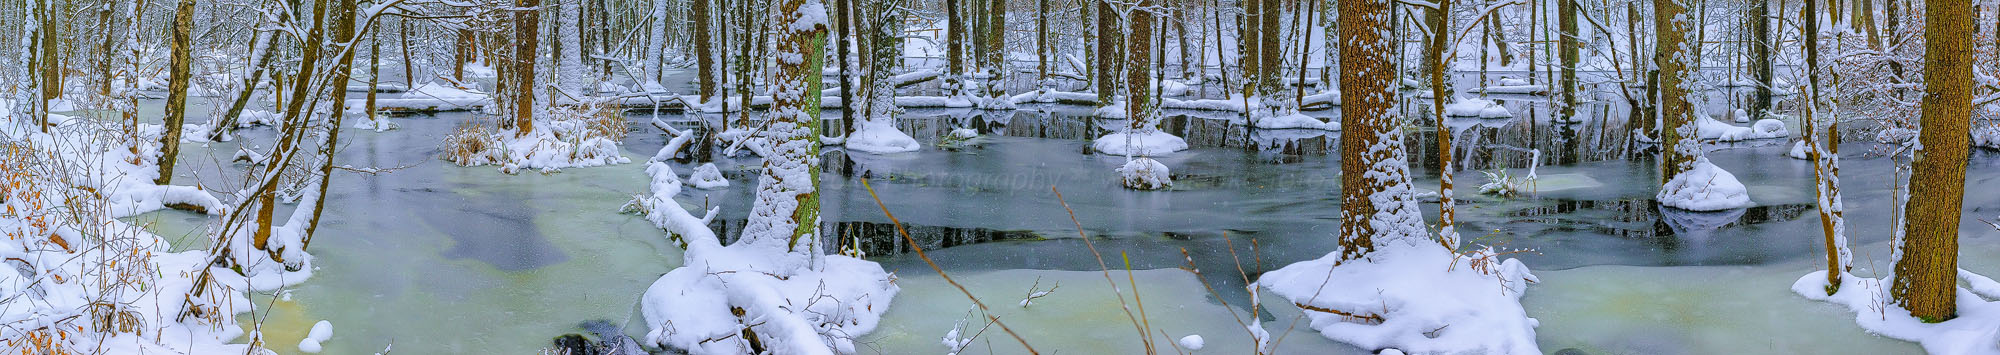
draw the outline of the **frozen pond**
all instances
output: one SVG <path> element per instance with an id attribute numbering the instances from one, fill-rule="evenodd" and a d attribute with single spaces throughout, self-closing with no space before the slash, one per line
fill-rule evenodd
<path id="1" fill-rule="evenodd" d="M 1238 266 L 1250 275 L 1332 251 L 1338 218 L 1338 132 L 1247 129 L 1233 114 L 1180 112 L 1163 126 L 1196 148 L 1160 159 L 1174 170 L 1172 191 L 1142 192 L 1119 188 L 1113 171 L 1124 159 L 1089 153 L 1087 142 L 1118 123 L 1088 118 L 1084 107 L 1027 106 L 1015 112 L 912 109 L 899 125 L 926 145 L 920 152 L 890 155 L 826 152 L 822 202 L 828 234 L 860 241 L 873 258 L 898 275 L 903 290 L 877 330 L 858 341 L 862 353 L 942 353 L 938 339 L 966 314 L 968 302 L 890 234 L 888 220 L 860 184 L 865 178 L 938 262 L 1040 350 L 1070 353 L 1134 353 L 1139 342 L 1051 187 L 1060 189 L 1079 222 L 1116 270 L 1127 256 L 1154 327 L 1172 337 L 1201 333 L 1209 344 L 1204 353 L 1243 353 L 1250 339 L 1231 316 L 1247 317 Z M 1541 278 L 1522 301 L 1541 324 L 1538 333 L 1543 351 L 1594 354 L 1829 353 L 1913 353 L 1916 345 L 1862 334 L 1844 309 L 1791 295 L 1790 283 L 1816 267 L 1821 247 L 1808 163 L 1783 156 L 1791 142 L 1782 139 L 1711 146 L 1711 159 L 1747 184 L 1757 207 L 1704 214 L 1660 208 L 1650 201 L 1658 183 L 1650 158 L 1632 159 L 1625 108 L 1615 104 L 1586 105 L 1579 124 L 1552 124 L 1546 103 L 1523 98 L 1505 102 L 1520 117 L 1494 120 L 1454 119 L 1456 151 L 1460 230 L 1476 242 L 1537 250 L 1519 255 Z M 286 354 L 318 319 L 337 325 L 326 353 L 373 353 L 393 344 L 395 353 L 532 353 L 586 320 L 610 320 L 636 336 L 644 331 L 635 303 L 652 280 L 681 262 L 680 251 L 644 219 L 618 213 L 619 206 L 647 188 L 642 163 L 506 176 L 492 167 L 459 168 L 436 158 L 442 137 L 461 125 L 491 123 L 470 113 L 393 117 L 399 131 L 344 131 L 341 165 L 403 168 L 382 175 L 335 174 L 321 234 L 312 247 L 318 273 L 283 297 L 258 297 L 268 345 Z M 1852 138 L 1844 148 L 1842 178 L 1859 276 L 1886 269 L 1891 165 Z M 1961 267 L 1989 274 L 2000 270 L 2000 234 L 1975 221 L 2000 214 L 2000 190 L 1971 187 L 2000 185 L 2000 152 L 1974 151 L 1968 173 Z M 269 146 L 269 129 L 251 129 L 237 142 L 184 147 L 180 171 L 219 191 L 234 191 L 245 167 L 228 163 L 239 145 Z M 746 157 L 715 160 L 733 185 L 723 190 L 686 190 L 679 200 L 722 206 L 716 228 L 730 235 L 741 229 L 759 160 Z M 1514 199 L 1476 195 L 1484 170 L 1524 175 L 1539 157 L 1535 190 Z M 1436 133 L 1425 127 L 1407 136 L 1418 188 L 1437 188 Z M 136 217 L 170 238 L 199 239 L 206 217 L 171 211 Z M 1300 323 L 1280 344 L 1281 353 L 1367 353 L 1326 341 Z M 625 155 L 641 163 L 667 140 L 635 113 Z M 1017 344 L 996 329 L 981 336 L 969 353 L 1017 353 Z M 982 134 L 954 150 L 936 149 L 939 135 L 962 127 Z M 1026 309 L 1014 305 L 1035 284 L 1061 284 L 1059 291 Z M 1297 311 L 1269 304 L 1265 326 L 1283 334 Z M 685 126 L 722 117 L 675 114 L 659 118 Z M 1183 248 L 1203 272 L 1202 280 L 1184 270 Z M 684 174 L 695 162 L 676 162 Z"/>

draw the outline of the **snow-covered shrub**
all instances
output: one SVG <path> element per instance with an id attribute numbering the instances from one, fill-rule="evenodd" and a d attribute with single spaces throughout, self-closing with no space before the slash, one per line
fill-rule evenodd
<path id="1" fill-rule="evenodd" d="M 499 136 L 495 134 L 494 130 L 486 125 L 471 124 L 462 126 L 444 137 L 442 158 L 460 166 L 475 166 L 493 164 L 498 164 L 499 160 L 503 153 Z"/>
<path id="2" fill-rule="evenodd" d="M 1487 181 L 1479 186 L 1479 193 L 1482 194 L 1504 197 L 1513 197 L 1528 189 L 1532 181 L 1527 178 L 1513 177 L 1505 170 L 1503 169 L 1496 172 L 1482 171 L 1481 173 L 1485 175 Z"/>
<path id="3" fill-rule="evenodd" d="M 478 125 L 463 128 L 445 137 L 445 159 L 461 166 L 499 165 L 503 172 L 513 173 L 521 169 L 538 169 L 548 172 L 571 167 L 587 167 L 620 164 L 630 162 L 619 148 L 619 141 L 630 131 L 623 115 L 615 110 L 600 110 L 591 107 L 545 108 L 531 131 L 521 132 L 512 129 L 495 131 Z"/>
<path id="4" fill-rule="evenodd" d="M 1128 188 L 1140 190 L 1155 190 L 1168 188 L 1172 186 L 1169 167 L 1151 158 L 1139 157 L 1128 160 L 1126 164 L 1116 170 L 1120 176 L 1121 184 Z"/>
<path id="5" fill-rule="evenodd" d="M 704 189 L 714 189 L 726 187 L 730 185 L 728 181 L 713 163 L 705 163 L 695 168 L 688 178 L 687 182 L 697 188 Z"/>

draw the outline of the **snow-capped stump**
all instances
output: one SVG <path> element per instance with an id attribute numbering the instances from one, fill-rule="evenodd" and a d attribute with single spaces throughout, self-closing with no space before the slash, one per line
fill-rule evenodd
<path id="1" fill-rule="evenodd" d="M 1164 189 L 1172 186 L 1169 168 L 1163 164 L 1151 158 L 1139 157 L 1128 160 L 1126 164 L 1116 170 L 1120 176 L 1121 184 L 1128 188 L 1140 190 L 1153 190 Z"/>
<path id="2" fill-rule="evenodd" d="M 1184 139 L 1158 130 L 1147 130 L 1136 133 L 1120 132 L 1109 134 L 1098 139 L 1093 142 L 1093 148 L 1100 153 L 1115 155 L 1150 156 L 1158 156 L 1187 149 L 1188 146 Z"/>
<path id="3" fill-rule="evenodd" d="M 1713 164 L 1704 156 L 1697 156 L 1690 169 L 1674 177 L 1663 185 L 1656 198 L 1662 205 L 1694 211 L 1714 211 L 1752 206 L 1745 186 L 1727 171 Z"/>
<path id="4" fill-rule="evenodd" d="M 1728 142 L 1787 137 L 1789 133 L 1783 122 L 1775 119 L 1764 119 L 1758 120 L 1750 127 L 1742 127 L 1723 122 L 1705 114 L 1700 114 L 1695 123 L 1700 139 Z"/>
<path id="5" fill-rule="evenodd" d="M 869 118 L 857 123 L 855 131 L 848 134 L 845 139 L 845 146 L 847 150 L 880 154 L 918 151 L 922 147 L 914 138 L 899 130 L 893 123 L 893 118 L 877 119 Z"/>
<path id="6" fill-rule="evenodd" d="M 713 163 L 704 163 L 703 165 L 697 166 L 687 179 L 687 183 L 691 184 L 695 187 L 701 189 L 715 189 L 729 187 L 730 183 Z"/>
<path id="7" fill-rule="evenodd" d="M 1810 159 L 1809 155 L 1807 154 L 1805 142 L 1802 140 L 1795 143 L 1789 151 L 1788 150 L 1787 156 L 1795 159 L 1804 160 Z"/>
<path id="8" fill-rule="evenodd" d="M 1519 302 L 1528 283 L 1538 281 L 1521 262 L 1489 248 L 1459 254 L 1428 240 L 1377 241 L 1378 248 L 1367 257 L 1340 262 L 1338 250 L 1322 258 L 1293 264 L 1264 274 L 1255 283 L 1301 309 L 1310 320 L 1310 326 L 1327 338 L 1365 348 L 1377 349 L 1392 348 L 1414 353 L 1437 353 L 1540 354 L 1534 339 L 1538 320 L 1529 317 Z"/>
<path id="9" fill-rule="evenodd" d="M 1294 112 L 1289 114 L 1272 117 L 1264 117 L 1255 120 L 1255 127 L 1269 129 L 1316 129 L 1334 131 L 1340 130 L 1340 122 L 1328 122 L 1299 113 Z"/>

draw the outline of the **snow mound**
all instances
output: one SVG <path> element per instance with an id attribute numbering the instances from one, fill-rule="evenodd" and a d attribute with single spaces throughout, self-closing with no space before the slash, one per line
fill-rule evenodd
<path id="1" fill-rule="evenodd" d="M 1655 197 L 1663 205 L 1694 211 L 1714 211 L 1751 206 L 1752 202 L 1748 196 L 1746 187 L 1727 171 L 1713 164 L 1705 157 L 1697 157 L 1692 168 L 1676 176 L 1666 183 Z"/>
<path id="2" fill-rule="evenodd" d="M 1097 139 L 1093 144 L 1093 149 L 1104 154 L 1140 156 L 1158 156 L 1187 149 L 1188 145 L 1183 138 L 1155 130 L 1140 133 L 1119 132 L 1106 135 Z"/>
<path id="3" fill-rule="evenodd" d="M 855 131 L 848 134 L 845 139 L 845 147 L 849 150 L 879 154 L 909 152 L 920 150 L 921 146 L 915 139 L 900 130 L 892 123 L 875 120 L 860 120 Z"/>
<path id="4" fill-rule="evenodd" d="M 1893 284 L 1893 275 L 1881 279 L 1865 278 L 1843 272 L 1838 293 L 1827 295 L 1827 271 L 1821 270 L 1804 275 L 1792 285 L 1792 290 L 1804 298 L 1844 306 L 1855 313 L 1855 321 L 1863 330 L 1876 335 L 1918 343 L 1930 354 L 1987 355 L 2000 354 L 2000 300 L 2000 287 L 1989 278 L 1960 269 L 1958 278 L 1974 287 L 1960 287 L 1956 293 L 1958 318 L 1938 323 L 1926 323 L 1910 315 L 1909 311 L 1899 306 L 1890 298 L 1889 285 Z"/>
<path id="5" fill-rule="evenodd" d="M 1339 131 L 1341 126 L 1339 122 L 1324 122 L 1317 118 L 1297 113 L 1287 115 L 1264 118 L 1257 120 L 1255 125 L 1257 128 L 1270 129 L 1316 129 L 1334 131 Z"/>
<path id="6" fill-rule="evenodd" d="M 1463 99 L 1445 106 L 1446 114 L 1450 116 L 1463 117 L 1498 118 L 1505 118 L 1512 117 L 1512 113 L 1505 107 L 1491 100 L 1473 98 L 1469 99 Z"/>
<path id="7" fill-rule="evenodd" d="M 1198 334 L 1196 335 L 1190 335 L 1183 337 L 1178 340 L 1178 344 L 1182 347 L 1190 351 L 1201 350 L 1205 344 L 1204 338 Z"/>
<path id="8" fill-rule="evenodd" d="M 640 195 L 626 209 L 639 212 L 685 247 L 683 266 L 668 272 L 651 285 L 641 299 L 641 310 L 650 330 L 644 337 L 646 343 L 696 354 L 752 354 L 751 344 L 743 337 L 747 330 L 754 331 L 766 352 L 782 354 L 812 354 L 855 353 L 853 339 L 874 330 L 898 290 L 894 276 L 873 262 L 841 255 L 814 256 L 810 267 L 791 268 L 764 246 L 739 243 L 725 246 L 707 225 L 720 209 L 711 209 L 698 219 L 671 198 L 681 191 L 681 182 L 665 162 L 652 162 L 645 171 L 651 176 L 650 195 Z"/>
<path id="9" fill-rule="evenodd" d="M 1742 127 L 1719 121 L 1710 116 L 1703 114 L 1696 119 L 1696 125 L 1700 139 L 1728 142 L 1785 137 L 1789 134 L 1783 122 L 1775 119 L 1764 119 L 1758 120 L 1750 127 Z"/>
<path id="10" fill-rule="evenodd" d="M 1169 167 L 1151 158 L 1140 157 L 1128 160 L 1126 164 L 1116 170 L 1119 174 L 1122 185 L 1128 188 L 1140 190 L 1156 190 L 1168 188 L 1172 186 Z"/>
<path id="11" fill-rule="evenodd" d="M 1339 251 L 1318 259 L 1296 263 L 1262 275 L 1255 284 L 1304 309 L 1312 327 L 1327 338 L 1367 349 L 1394 349 L 1414 353 L 1541 354 L 1534 339 L 1538 321 L 1529 317 L 1519 302 L 1528 283 L 1538 281 L 1523 263 L 1511 258 L 1501 261 L 1488 248 L 1461 256 L 1429 240 L 1390 244 L 1363 258 L 1336 264 Z"/>
<path id="12" fill-rule="evenodd" d="M 1788 152 L 1787 156 L 1795 159 L 1804 160 L 1809 160 L 1810 156 L 1807 154 L 1805 142 L 1803 140 L 1796 142 Z"/>
<path id="13" fill-rule="evenodd" d="M 700 189 L 715 189 L 727 187 L 731 184 L 713 163 L 706 163 L 697 167 L 688 177 L 687 182 Z"/>

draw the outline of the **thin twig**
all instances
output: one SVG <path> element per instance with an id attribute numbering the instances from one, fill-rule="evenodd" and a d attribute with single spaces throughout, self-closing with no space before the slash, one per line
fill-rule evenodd
<path id="1" fill-rule="evenodd" d="M 874 201 L 896 228 L 896 230 L 902 237 L 914 250 L 918 256 L 937 272 L 943 279 L 966 295 L 973 303 L 979 307 L 986 317 L 1024 346 L 1030 354 L 1040 354 L 1034 348 L 1019 335 L 1010 329 L 989 311 L 987 306 L 963 286 L 950 277 L 928 256 L 920 245 L 911 237 L 900 223 L 886 207 L 882 202 L 866 178 L 860 179 Z"/>

